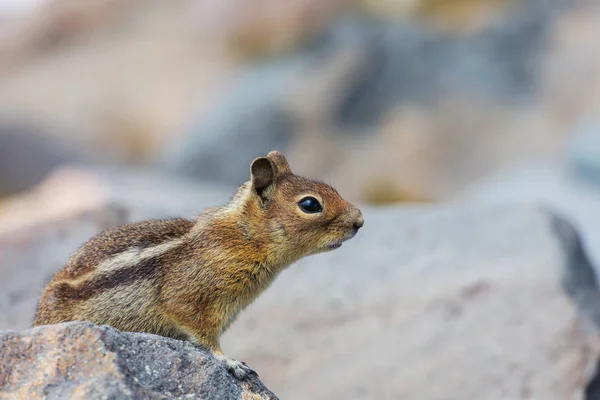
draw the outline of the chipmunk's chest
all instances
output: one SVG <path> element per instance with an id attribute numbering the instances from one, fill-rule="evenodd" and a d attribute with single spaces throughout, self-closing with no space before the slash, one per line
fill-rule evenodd
<path id="1" fill-rule="evenodd" d="M 242 310 L 244 308 L 240 307 L 236 309 L 230 309 L 224 316 L 221 326 L 220 333 L 223 334 L 237 318 Z"/>
<path id="2" fill-rule="evenodd" d="M 224 332 L 237 318 L 242 310 L 249 306 L 272 282 L 276 276 L 267 269 L 259 265 L 257 265 L 240 272 L 226 287 L 227 289 L 222 293 L 224 301 L 222 305 L 224 312 L 221 332 Z"/>

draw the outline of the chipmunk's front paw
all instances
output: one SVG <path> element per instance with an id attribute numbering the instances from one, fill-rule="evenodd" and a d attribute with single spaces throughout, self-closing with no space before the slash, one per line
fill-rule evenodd
<path id="1" fill-rule="evenodd" d="M 236 378 L 241 380 L 246 378 L 252 375 L 258 377 L 258 374 L 244 363 L 225 356 L 220 356 L 222 357 L 218 357 L 219 361 L 223 364 L 228 371 L 233 374 Z"/>

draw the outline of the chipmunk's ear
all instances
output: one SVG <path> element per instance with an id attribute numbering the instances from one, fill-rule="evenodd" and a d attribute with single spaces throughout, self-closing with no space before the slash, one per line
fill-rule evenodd
<path id="1" fill-rule="evenodd" d="M 288 163 L 286 159 L 282 153 L 278 151 L 274 150 L 270 152 L 269 152 L 267 156 L 275 165 L 277 169 L 277 173 L 280 174 L 291 173 L 291 171 Z"/>
<path id="2" fill-rule="evenodd" d="M 258 157 L 252 161 L 250 169 L 252 189 L 263 201 L 269 199 L 273 194 L 275 188 L 276 176 L 276 166 L 270 158 L 266 157 Z"/>

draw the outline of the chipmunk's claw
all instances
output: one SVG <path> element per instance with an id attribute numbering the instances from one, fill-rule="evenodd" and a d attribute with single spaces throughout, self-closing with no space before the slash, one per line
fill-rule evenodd
<path id="1" fill-rule="evenodd" d="M 246 367 L 248 374 L 249 374 L 258 378 L 259 377 L 258 373 L 249 367 L 248 366 L 246 362 L 242 361 L 241 363 Z"/>
<path id="2" fill-rule="evenodd" d="M 227 370 L 234 375 L 237 379 L 241 380 L 246 379 L 250 376 L 258 377 L 258 374 L 248 366 L 245 362 L 241 362 L 225 356 L 223 356 L 218 358 L 220 362 L 224 365 Z"/>

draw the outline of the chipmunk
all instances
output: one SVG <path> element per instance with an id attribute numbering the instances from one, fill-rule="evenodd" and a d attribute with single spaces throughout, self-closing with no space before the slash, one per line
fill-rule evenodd
<path id="1" fill-rule="evenodd" d="M 65 266 L 53 276 L 43 291 L 34 318 L 34 326 L 73 321 L 87 321 L 100 325 L 109 325 L 122 331 L 145 332 L 187 341 L 208 349 L 238 380 L 257 373 L 244 363 L 225 356 L 220 346 L 220 337 L 242 311 L 265 290 L 282 270 L 303 257 L 336 249 L 354 236 L 364 223 L 361 211 L 343 198 L 330 185 L 293 174 L 284 156 L 279 151 L 270 151 L 268 155 L 254 159 L 250 166 L 250 180 L 241 185 L 227 205 L 205 210 L 193 221 L 182 218 L 136 222 L 103 231 L 85 243 L 71 255 Z"/>

